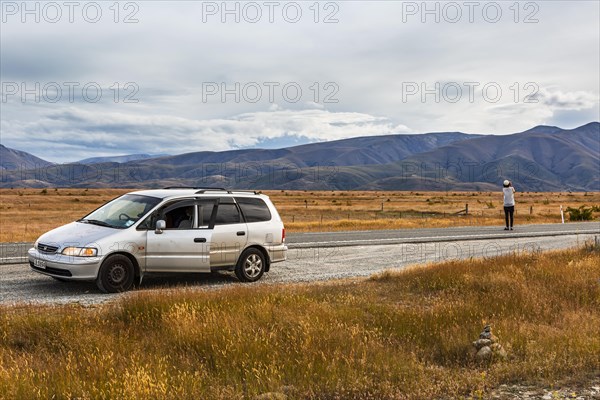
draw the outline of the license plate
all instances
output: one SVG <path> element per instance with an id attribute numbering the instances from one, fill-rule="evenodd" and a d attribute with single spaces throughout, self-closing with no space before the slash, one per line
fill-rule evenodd
<path id="1" fill-rule="evenodd" d="M 45 269 L 46 267 L 46 260 L 34 259 L 33 263 L 35 267 Z"/>

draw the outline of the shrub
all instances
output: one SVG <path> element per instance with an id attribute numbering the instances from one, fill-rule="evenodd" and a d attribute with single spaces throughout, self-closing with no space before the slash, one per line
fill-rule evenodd
<path id="1" fill-rule="evenodd" d="M 566 211 L 569 213 L 569 220 L 574 221 L 588 221 L 593 219 L 592 214 L 594 208 L 587 208 L 584 204 L 578 208 L 567 207 Z"/>

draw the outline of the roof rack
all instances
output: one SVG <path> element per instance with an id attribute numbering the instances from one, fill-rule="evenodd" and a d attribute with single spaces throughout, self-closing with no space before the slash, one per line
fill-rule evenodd
<path id="1" fill-rule="evenodd" d="M 196 194 L 202 194 L 208 192 L 225 192 L 229 194 L 238 193 L 252 193 L 257 195 L 262 193 L 261 191 L 249 190 L 230 190 L 225 188 L 213 187 L 203 187 L 181 186 L 171 186 L 163 188 L 166 190 L 175 189 L 190 189 L 197 190 Z"/>
<path id="2" fill-rule="evenodd" d="M 202 194 L 208 192 L 217 192 L 224 191 L 228 194 L 241 193 L 252 193 L 256 195 L 260 194 L 262 193 L 258 191 L 248 190 L 231 190 L 216 188 L 205 188 L 200 190 L 199 190 L 195 193 L 198 194 Z"/>
<path id="3" fill-rule="evenodd" d="M 251 190 L 234 190 L 229 192 L 244 193 L 252 193 L 257 195 L 262 193 L 261 191 Z"/>
<path id="4" fill-rule="evenodd" d="M 198 189 L 207 190 L 215 190 L 226 191 L 228 190 L 224 188 L 206 187 L 202 187 L 182 186 L 169 186 L 169 187 L 162 188 L 166 190 L 173 189 L 189 189 L 200 190 Z"/>
<path id="5" fill-rule="evenodd" d="M 210 191 L 224 191 L 228 193 L 228 194 L 232 193 L 230 190 L 222 188 L 210 188 L 206 187 L 208 188 L 199 188 L 201 189 L 197 191 L 196 194 L 201 194 Z"/>

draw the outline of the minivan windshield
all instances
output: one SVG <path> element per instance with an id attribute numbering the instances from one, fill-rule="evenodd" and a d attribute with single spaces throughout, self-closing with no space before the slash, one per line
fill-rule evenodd
<path id="1" fill-rule="evenodd" d="M 121 229 L 126 228 L 132 225 L 160 203 L 161 199 L 149 196 L 131 194 L 127 194 L 113 200 L 76 222 L 86 223 Z"/>

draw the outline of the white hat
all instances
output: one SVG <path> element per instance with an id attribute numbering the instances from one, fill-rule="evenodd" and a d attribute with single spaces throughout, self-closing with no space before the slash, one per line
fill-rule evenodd
<path id="1" fill-rule="evenodd" d="M 504 180 L 503 185 L 505 186 L 509 186 L 510 183 L 509 180 Z"/>

